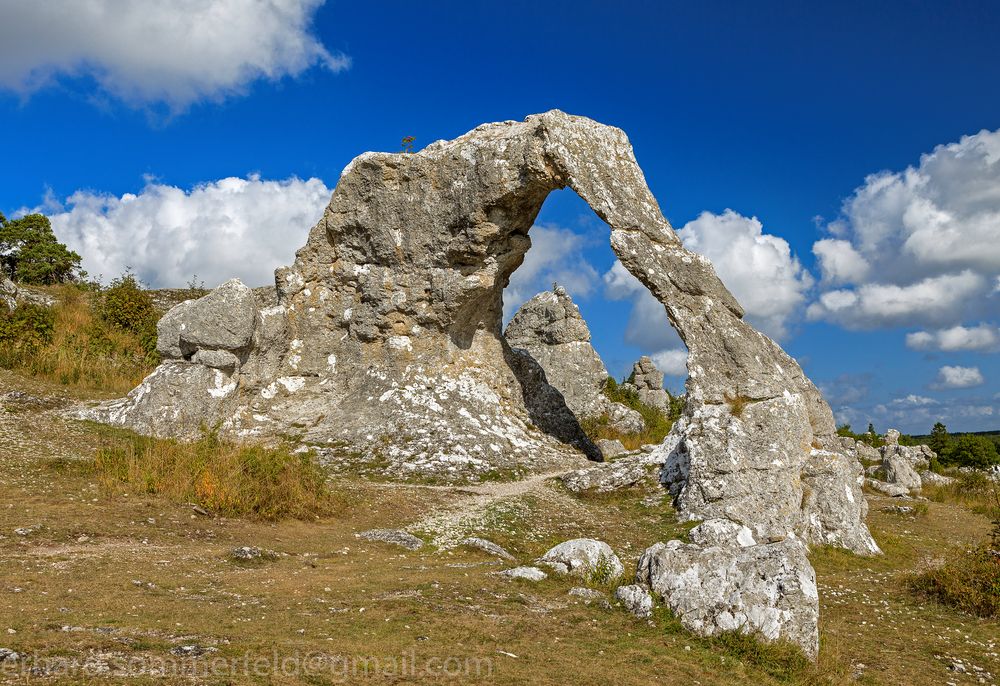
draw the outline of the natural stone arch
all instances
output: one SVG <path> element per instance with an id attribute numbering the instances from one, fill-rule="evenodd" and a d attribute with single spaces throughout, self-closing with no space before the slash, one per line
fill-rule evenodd
<path id="1" fill-rule="evenodd" d="M 681 510 L 691 517 L 724 517 L 743 523 L 765 538 L 801 534 L 869 552 L 876 548 L 860 520 L 864 501 L 853 480 L 853 466 L 838 450 L 831 410 L 792 358 L 742 320 L 743 311 L 704 258 L 684 249 L 649 190 L 623 131 L 554 110 L 519 122 L 488 123 L 452 141 L 439 141 L 414 154 L 365 153 L 347 165 L 323 216 L 290 267 L 276 270 L 279 306 L 260 311 L 250 347 L 236 351 L 240 362 L 232 373 L 178 361 L 165 363 L 127 399 L 103 409 L 105 419 L 154 433 L 189 434 L 196 428 L 167 410 L 179 395 L 195 398 L 199 420 L 218 419 L 229 432 L 264 436 L 298 428 L 305 440 L 326 445 L 339 444 L 377 458 L 398 474 L 426 470 L 450 474 L 563 464 L 574 453 L 536 428 L 544 408 L 528 408 L 540 378 L 529 380 L 501 336 L 502 292 L 529 247 L 528 232 L 549 192 L 569 186 L 610 226 L 612 248 L 624 266 L 658 298 L 688 349 L 687 409 L 671 444 L 666 476 L 673 482 Z M 836 488 L 802 489 L 810 471 L 839 479 Z"/>

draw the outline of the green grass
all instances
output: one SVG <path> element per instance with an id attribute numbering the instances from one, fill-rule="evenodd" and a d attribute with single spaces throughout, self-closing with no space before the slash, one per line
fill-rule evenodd
<path id="1" fill-rule="evenodd" d="M 613 427 L 608 416 L 584 418 L 580 426 L 593 442 L 602 439 L 619 440 L 627 450 L 635 450 L 646 444 L 660 444 L 672 427 L 682 408 L 682 404 L 672 402 L 671 416 L 654 407 L 641 402 L 634 388 L 618 383 L 613 377 L 608 377 L 603 388 L 604 395 L 610 400 L 636 411 L 643 417 L 644 429 L 639 432 L 630 433 L 620 431 Z"/>

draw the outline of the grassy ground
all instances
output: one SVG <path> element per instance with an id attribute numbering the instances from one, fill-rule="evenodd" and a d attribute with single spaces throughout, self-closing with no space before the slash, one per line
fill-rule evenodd
<path id="1" fill-rule="evenodd" d="M 899 501 L 872 497 L 871 527 L 887 555 L 867 560 L 830 548 L 812 552 L 821 591 L 821 652 L 817 665 L 807 665 L 790 653 L 739 640 L 708 641 L 686 634 L 662 611 L 650 622 L 567 595 L 574 582 L 553 577 L 539 584 L 506 581 L 491 573 L 504 567 L 480 551 L 429 545 L 415 552 L 356 538 L 355 533 L 374 527 L 406 527 L 443 542 L 445 530 L 479 534 L 503 545 L 526 564 L 553 543 L 586 534 L 609 541 L 630 568 L 647 545 L 682 533 L 668 505 L 643 491 L 577 499 L 546 480 L 465 488 L 391 484 L 338 475 L 328 486 L 342 506 L 322 519 L 268 522 L 200 515 L 192 506 L 163 496 L 105 489 L 86 466 L 103 441 L 96 428 L 57 417 L 69 389 L 0 371 L 0 592 L 0 644 L 30 659 L 0 662 L 0 683 L 120 683 L 295 684 L 369 683 L 634 684 L 937 684 L 996 683 L 1000 670 L 1000 622 L 971 617 L 913 595 L 905 582 L 910 574 L 984 538 L 989 519 L 953 502 L 929 502 L 926 514 L 911 516 L 881 511 Z M 229 553 L 244 544 L 275 552 L 274 558 L 238 563 Z M 194 646 L 200 657 L 176 656 L 186 646 Z M 41 669 L 36 675 L 19 673 L 27 664 Z"/>

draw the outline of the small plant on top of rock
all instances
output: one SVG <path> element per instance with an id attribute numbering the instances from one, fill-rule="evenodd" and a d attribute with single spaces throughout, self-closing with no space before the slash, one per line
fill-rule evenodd
<path id="1" fill-rule="evenodd" d="M 601 552 L 593 568 L 588 575 L 587 580 L 589 584 L 599 586 L 605 586 L 611 584 L 614 580 L 618 578 L 615 567 L 611 560 Z"/>
<path id="2" fill-rule="evenodd" d="M 724 398 L 730 409 L 730 413 L 735 417 L 741 417 L 745 408 L 752 402 L 752 398 L 741 394 L 731 395 L 725 393 Z"/>
<path id="3" fill-rule="evenodd" d="M 413 145 L 416 140 L 414 136 L 404 136 L 401 141 L 401 152 L 406 153 L 413 153 Z"/>

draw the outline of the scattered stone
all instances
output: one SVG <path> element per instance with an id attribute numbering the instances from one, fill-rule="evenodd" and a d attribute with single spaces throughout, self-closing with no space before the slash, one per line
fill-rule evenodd
<path id="1" fill-rule="evenodd" d="M 355 535 L 365 540 L 382 542 L 401 546 L 409 550 L 416 550 L 422 547 L 424 543 L 421 539 L 405 531 L 389 529 L 374 529 L 365 532 L 361 532 Z"/>
<path id="2" fill-rule="evenodd" d="M 699 634 L 709 636 L 725 631 L 739 631 L 758 634 L 767 640 L 785 638 L 800 645 L 806 654 L 814 658 L 818 649 L 818 595 L 814 572 L 806 556 L 806 548 L 799 540 L 790 538 L 780 542 L 742 547 L 738 544 L 720 545 L 686 544 L 677 540 L 656 544 L 645 551 L 638 564 L 637 581 L 645 585 L 662 598 L 687 629 Z M 696 534 L 692 537 L 707 541 L 715 537 Z M 711 528 L 720 531 L 732 528 L 720 525 Z"/>
<path id="3" fill-rule="evenodd" d="M 915 508 L 911 506 L 900 506 L 890 506 L 882 508 L 882 511 L 886 513 L 903 514 L 912 514 L 915 510 Z"/>
<path id="4" fill-rule="evenodd" d="M 578 597 L 587 602 L 594 601 L 606 600 L 606 597 L 604 593 L 595 589 L 580 587 L 574 587 L 569 590 L 568 594 L 571 596 Z"/>
<path id="5" fill-rule="evenodd" d="M 211 653 L 217 652 L 218 649 L 210 646 L 203 646 L 199 644 L 189 644 L 171 648 L 169 652 L 173 655 L 179 657 L 199 657 Z"/>
<path id="6" fill-rule="evenodd" d="M 547 574 L 539 568 L 531 566 L 521 566 L 497 572 L 498 575 L 513 579 L 519 579 L 537 582 L 547 578 Z"/>
<path id="7" fill-rule="evenodd" d="M 888 483 L 874 479 L 868 478 L 865 482 L 868 487 L 890 497 L 909 497 L 909 489 L 901 485 Z"/>
<path id="8" fill-rule="evenodd" d="M 475 537 L 468 537 L 458 542 L 462 545 L 478 549 L 500 558 L 512 561 L 516 558 L 500 546 L 486 539 Z"/>
<path id="9" fill-rule="evenodd" d="M 921 482 L 933 485 L 937 485 L 941 486 L 948 485 L 955 482 L 954 477 L 939 474 L 929 470 L 925 470 L 920 473 Z"/>
<path id="10" fill-rule="evenodd" d="M 611 462 L 601 463 L 562 475 L 560 479 L 569 490 L 575 493 L 589 491 L 603 493 L 629 487 L 644 481 L 652 480 L 658 470 L 662 465 L 662 455 L 658 453 L 641 453 L 636 455 L 630 455 Z"/>
<path id="11" fill-rule="evenodd" d="M 580 538 L 561 543 L 548 550 L 538 561 L 559 573 L 587 577 L 598 575 L 607 577 L 599 581 L 609 581 L 622 575 L 625 567 L 608 544 L 594 539 Z"/>
<path id="12" fill-rule="evenodd" d="M 11 649 L 0 647 L 0 663 L 7 662 L 17 662 L 20 658 L 20 654 L 15 651 Z"/>
<path id="13" fill-rule="evenodd" d="M 596 444 L 605 460 L 610 460 L 628 452 L 620 440 L 614 439 L 598 439 Z"/>
<path id="14" fill-rule="evenodd" d="M 254 546 L 240 546 L 233 549 L 230 553 L 230 557 L 235 560 L 243 562 L 262 560 L 271 560 L 277 558 L 278 554 L 273 551 L 264 549 Z"/>
<path id="15" fill-rule="evenodd" d="M 654 605 L 652 596 L 646 588 L 637 584 L 619 586 L 615 592 L 615 597 L 625 608 L 630 613 L 641 619 L 649 618 L 652 614 L 653 606 Z"/>
<path id="16" fill-rule="evenodd" d="M 19 527 L 14 529 L 14 533 L 19 536 L 26 537 L 37 531 L 38 531 L 42 528 L 42 524 L 37 524 L 26 527 Z"/>

